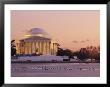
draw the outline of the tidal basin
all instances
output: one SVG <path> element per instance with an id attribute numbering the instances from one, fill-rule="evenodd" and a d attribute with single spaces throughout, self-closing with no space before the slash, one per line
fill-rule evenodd
<path id="1" fill-rule="evenodd" d="M 100 77 L 100 63 L 12 63 L 11 66 L 11 76 L 14 77 Z"/>

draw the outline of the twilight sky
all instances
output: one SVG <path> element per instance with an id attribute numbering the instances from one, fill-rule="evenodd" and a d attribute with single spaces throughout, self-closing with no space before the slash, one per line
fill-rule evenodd
<path id="1" fill-rule="evenodd" d="M 47 10 L 49 11 L 44 10 L 40 11 L 36 10 L 12 10 L 11 13 L 11 39 L 19 40 L 19 39 L 23 38 L 27 31 L 33 28 L 41 28 L 47 32 L 51 37 L 59 43 L 61 47 L 66 48 L 68 48 L 72 50 L 77 50 L 82 47 L 91 46 L 98 46 L 100 43 L 100 11 L 96 10 L 92 11 L 80 11 L 71 10 L 63 11 L 61 10 L 51 11 Z"/>

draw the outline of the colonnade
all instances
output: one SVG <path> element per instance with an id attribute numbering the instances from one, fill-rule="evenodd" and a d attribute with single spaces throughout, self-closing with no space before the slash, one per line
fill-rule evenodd
<path id="1" fill-rule="evenodd" d="M 45 41 L 38 41 L 28 42 L 24 42 L 16 43 L 17 54 L 34 54 L 32 53 L 41 54 L 47 54 L 56 55 L 58 48 L 57 43 L 51 43 L 51 41 L 47 41 L 43 40 Z"/>

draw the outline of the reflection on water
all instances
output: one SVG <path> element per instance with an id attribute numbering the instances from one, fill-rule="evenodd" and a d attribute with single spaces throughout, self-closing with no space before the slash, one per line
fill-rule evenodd
<path id="1" fill-rule="evenodd" d="M 78 76 L 88 76 L 86 77 L 95 76 L 100 76 L 100 64 L 98 63 L 87 63 L 89 64 L 85 63 L 12 63 L 11 68 L 12 66 L 11 71 L 11 75 L 14 76 L 21 76 L 26 77 L 30 76 L 35 77 L 58 77 L 56 76 L 60 77 L 64 76 L 62 77 L 68 76 L 70 77 L 75 76 L 73 77 Z"/>

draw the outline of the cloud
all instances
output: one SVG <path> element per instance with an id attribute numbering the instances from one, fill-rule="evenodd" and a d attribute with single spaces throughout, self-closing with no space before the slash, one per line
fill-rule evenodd
<path id="1" fill-rule="evenodd" d="M 85 43 L 91 41 L 88 39 L 80 41 L 79 41 L 81 43 Z M 77 40 L 73 40 L 72 42 L 74 43 L 78 43 L 78 42 Z"/>
<path id="2" fill-rule="evenodd" d="M 82 40 L 81 43 L 89 42 L 91 40 L 87 39 L 86 40 Z"/>
<path id="3" fill-rule="evenodd" d="M 81 43 L 85 43 L 87 41 L 81 41 Z"/>
<path id="4" fill-rule="evenodd" d="M 87 39 L 86 39 L 87 42 L 91 40 Z"/>
<path id="5" fill-rule="evenodd" d="M 74 43 L 78 43 L 78 41 L 74 40 L 75 41 L 71 41 Z"/>

